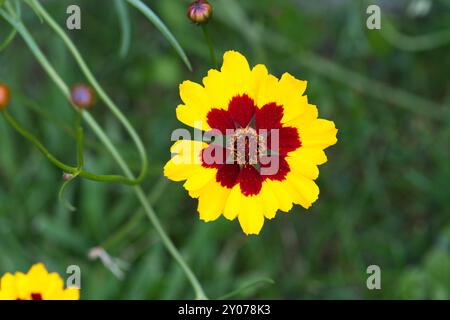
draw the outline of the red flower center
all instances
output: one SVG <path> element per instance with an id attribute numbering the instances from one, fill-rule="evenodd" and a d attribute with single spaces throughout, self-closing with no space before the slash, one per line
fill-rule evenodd
<path id="1" fill-rule="evenodd" d="M 281 122 L 283 115 L 283 107 L 274 103 L 269 103 L 258 109 L 253 100 L 246 94 L 232 97 L 227 110 L 214 108 L 207 114 L 207 121 L 210 127 L 218 131 L 225 142 L 219 143 L 215 140 L 206 148 L 202 150 L 202 166 L 210 168 L 218 168 L 216 179 L 223 187 L 232 188 L 238 183 L 243 194 L 247 196 L 255 195 L 260 192 L 263 181 L 267 179 L 282 181 L 290 170 L 286 157 L 288 153 L 302 146 L 297 128 L 284 126 Z"/>

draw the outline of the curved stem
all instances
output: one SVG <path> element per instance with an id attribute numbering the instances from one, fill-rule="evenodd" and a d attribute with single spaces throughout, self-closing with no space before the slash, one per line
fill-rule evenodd
<path id="1" fill-rule="evenodd" d="M 20 134 L 29 141 L 54 165 L 63 171 L 70 174 L 77 175 L 86 179 L 99 182 L 121 183 L 128 185 L 136 185 L 136 181 L 127 177 L 116 175 L 98 175 L 82 169 L 83 160 L 82 157 L 82 151 L 79 150 L 82 148 L 82 129 L 77 127 L 77 136 L 78 162 L 77 167 L 70 166 L 57 159 L 36 137 L 25 129 L 4 109 L 2 113 L 9 124 Z"/>
<path id="2" fill-rule="evenodd" d="M 38 0 L 30 0 L 29 2 L 33 3 L 36 9 L 53 30 L 55 31 L 65 44 L 78 64 L 88 81 L 96 91 L 102 101 L 106 104 L 113 114 L 122 124 L 133 140 L 138 150 L 142 163 L 141 171 L 139 175 L 136 179 L 138 183 L 142 182 L 146 177 L 148 169 L 148 161 L 145 149 L 140 138 L 125 116 L 105 92 L 92 73 L 74 44 L 63 30 L 40 4 Z"/>
<path id="3" fill-rule="evenodd" d="M 62 170 L 69 173 L 74 173 L 78 170 L 76 168 L 69 166 L 61 162 L 48 151 L 39 140 L 30 133 L 20 126 L 14 119 L 6 110 L 3 110 L 2 113 L 4 117 L 11 126 L 20 134 L 26 139 L 30 141 L 36 148 L 40 150 L 43 155 L 53 164 Z"/>
<path id="4" fill-rule="evenodd" d="M 148 217 L 153 224 L 163 243 L 186 275 L 194 290 L 197 299 L 208 299 L 201 285 L 195 275 L 187 264 L 170 239 L 161 224 L 151 205 L 149 204 L 141 187 L 135 186 L 133 189 L 137 197 L 144 209 Z M 23 25 L 23 24 L 14 20 L 0 8 L 0 15 L 16 28 L 38 61 L 63 94 L 68 101 L 71 101 L 70 96 L 70 91 L 67 85 L 61 78 L 36 44 L 32 36 Z M 127 177 L 133 178 L 133 175 L 127 164 L 103 130 L 89 113 L 85 112 L 82 117 L 109 151 L 115 160 L 124 172 Z"/>

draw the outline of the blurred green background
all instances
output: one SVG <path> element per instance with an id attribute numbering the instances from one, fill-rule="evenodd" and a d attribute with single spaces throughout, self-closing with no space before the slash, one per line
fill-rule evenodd
<path id="1" fill-rule="evenodd" d="M 375 1 L 382 8 L 382 30 L 367 30 L 366 25 L 368 1 L 299 0 L 269 1 L 211 0 L 215 13 L 210 28 L 218 56 L 230 48 L 245 53 L 251 64 L 264 63 L 277 77 L 286 71 L 308 82 L 307 93 L 311 102 L 318 105 L 321 117 L 334 120 L 339 130 L 339 143 L 326 151 L 330 161 L 322 166 L 318 182 L 321 192 L 318 202 L 307 211 L 297 206 L 288 214 L 279 213 L 274 221 L 267 222 L 259 236 L 245 237 L 236 221 L 229 222 L 222 218 L 212 223 L 201 222 L 197 217 L 195 200 L 189 198 L 181 183 L 168 182 L 161 176 L 164 163 L 169 160 L 170 132 L 180 126 L 174 114 L 179 101 L 178 85 L 185 79 L 200 81 L 210 67 L 209 54 L 200 29 L 186 19 L 187 0 L 144 1 L 161 17 L 185 50 L 193 65 L 194 72 L 189 71 L 163 36 L 134 8 L 128 7 L 132 34 L 130 48 L 125 58 L 119 55 L 121 40 L 120 22 L 112 0 L 50 0 L 42 2 L 61 26 L 65 26 L 67 5 L 78 4 L 82 11 L 82 30 L 68 32 L 103 86 L 126 114 L 144 141 L 151 163 L 150 174 L 143 185 L 169 234 L 212 298 L 216 298 L 259 278 L 272 278 L 276 283 L 255 286 L 238 294 L 238 298 L 317 299 L 450 299 L 450 2 L 445 0 Z M 31 264 L 42 260 L 50 270 L 64 274 L 67 265 L 78 264 L 82 271 L 82 299 L 158 299 L 193 298 L 194 294 L 182 271 L 169 255 L 146 217 L 138 214 L 140 205 L 129 187 L 77 180 L 68 187 L 65 197 L 79 209 L 71 213 L 58 199 L 62 173 L 46 161 L 44 157 L 0 118 L 0 273 L 27 270 Z M 74 112 L 18 35 L 9 47 L 0 53 L 0 80 L 10 86 L 13 95 L 10 110 L 21 123 L 45 141 L 50 150 L 69 163 L 75 163 L 75 143 L 72 132 Z M 86 81 L 61 41 L 27 6 L 22 5 L 23 20 L 68 84 Z M 105 129 L 135 171 L 139 171 L 139 159 L 131 141 L 103 104 L 98 103 L 92 113 Z M 87 167 L 99 173 L 120 173 L 109 153 L 87 128 Z M 88 258 L 89 249 L 104 244 L 107 252 L 128 265 L 121 280 L 99 261 Z M 370 291 L 366 286 L 366 267 L 379 264 L 382 272 L 382 289 Z M 1 18 L 0 39 L 5 39 L 11 27 Z"/>

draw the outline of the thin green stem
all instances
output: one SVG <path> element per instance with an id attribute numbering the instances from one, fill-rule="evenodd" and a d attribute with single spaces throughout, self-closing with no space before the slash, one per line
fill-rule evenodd
<path id="1" fill-rule="evenodd" d="M 211 61 L 213 68 L 218 69 L 218 65 L 213 43 L 212 38 L 209 31 L 207 24 L 202 24 L 201 27 L 206 41 L 209 48 L 210 55 Z"/>
<path id="2" fill-rule="evenodd" d="M 78 166 L 76 167 L 70 166 L 65 164 L 54 156 L 39 140 L 39 139 L 25 129 L 5 110 L 2 111 L 3 115 L 9 124 L 20 134 L 29 141 L 54 165 L 63 171 L 74 175 L 78 175 L 86 179 L 99 182 L 120 183 L 128 185 L 136 185 L 135 180 L 123 176 L 115 175 L 98 175 L 87 171 L 83 169 Z M 77 129 L 77 141 L 79 141 L 77 149 L 82 147 L 82 131 Z M 77 161 L 83 163 L 83 159 Z M 82 157 L 82 152 L 81 155 L 78 151 L 80 157 Z"/>
<path id="3" fill-rule="evenodd" d="M 80 170 L 83 168 L 84 164 L 83 150 L 84 134 L 82 126 L 82 115 L 83 111 L 81 110 L 76 112 L 76 123 L 75 127 L 76 133 L 77 153 L 77 166 Z"/>
<path id="4" fill-rule="evenodd" d="M 135 144 L 139 153 L 142 163 L 141 171 L 139 175 L 136 179 L 139 183 L 145 179 L 148 169 L 148 161 L 145 148 L 140 138 L 127 119 L 116 105 L 105 92 L 92 73 L 74 44 L 64 31 L 48 13 L 37 0 L 29 0 L 29 2 L 33 4 L 37 10 L 48 24 L 62 40 L 69 50 L 85 76 L 89 82 L 98 94 L 100 98 L 108 107 L 116 118 L 119 120 L 131 137 Z"/>
<path id="5" fill-rule="evenodd" d="M 48 151 L 40 141 L 30 133 L 20 126 L 8 112 L 7 110 L 3 110 L 2 113 L 4 117 L 11 126 L 20 134 L 25 138 L 31 142 L 36 148 L 40 150 L 43 155 L 54 165 L 66 172 L 71 173 L 75 173 L 78 169 L 65 164 L 60 161 Z"/>
<path id="6" fill-rule="evenodd" d="M 163 243 L 186 275 L 194 290 L 197 299 L 208 299 L 200 283 L 192 271 L 174 245 L 166 233 L 152 207 L 148 202 L 143 191 L 139 186 L 135 186 L 133 189 L 137 197 L 144 209 L 147 216 L 153 224 Z M 0 15 L 16 28 L 38 61 L 69 102 L 70 100 L 70 91 L 67 85 L 61 78 L 36 44 L 32 36 L 23 25 L 23 24 L 14 20 L 0 8 Z M 109 151 L 115 160 L 127 176 L 133 179 L 133 175 L 127 164 L 103 130 L 89 112 L 85 112 L 82 117 Z"/>
<path id="7" fill-rule="evenodd" d="M 68 210 L 72 211 L 76 211 L 76 207 L 71 204 L 70 202 L 65 199 L 64 194 L 65 190 L 70 183 L 80 174 L 78 173 L 74 174 L 67 180 L 65 181 L 64 182 L 60 189 L 58 197 L 60 201 Z"/>

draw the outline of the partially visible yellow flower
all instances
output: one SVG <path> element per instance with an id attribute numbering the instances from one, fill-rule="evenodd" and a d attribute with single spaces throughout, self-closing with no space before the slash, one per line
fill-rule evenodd
<path id="1" fill-rule="evenodd" d="M 16 272 L 15 274 L 7 273 L 3 275 L 0 281 L 0 300 L 79 300 L 79 288 L 70 288 L 64 289 L 63 279 L 56 273 L 49 273 L 41 262 L 31 267 L 27 274 L 20 272 Z"/>

